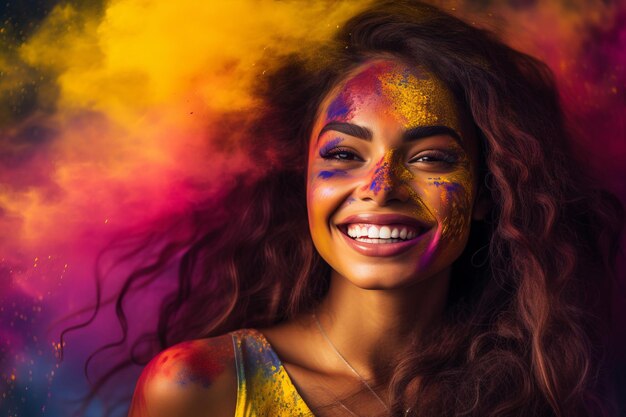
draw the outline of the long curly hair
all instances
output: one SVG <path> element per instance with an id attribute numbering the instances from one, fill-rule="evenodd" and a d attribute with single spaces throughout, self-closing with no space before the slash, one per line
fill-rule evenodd
<path id="1" fill-rule="evenodd" d="M 182 341 L 219 335 L 239 328 L 270 326 L 313 308 L 327 292 L 330 268 L 315 251 L 308 228 L 306 202 L 306 170 L 308 141 L 318 107 L 328 92 L 353 68 L 380 53 L 390 54 L 435 73 L 452 91 L 462 109 L 471 117 L 481 144 L 481 188 L 491 201 L 491 212 L 486 221 L 473 224 L 468 247 L 453 266 L 451 288 L 443 323 L 426 340 L 412 341 L 390 371 L 393 412 L 401 415 L 408 406 L 421 417 L 468 416 L 492 417 L 517 416 L 609 416 L 612 411 L 605 369 L 608 324 L 610 320 L 609 296 L 623 221 L 623 208 L 612 195 L 597 188 L 576 159 L 550 70 L 541 61 L 503 45 L 495 36 L 428 5 L 411 1 L 381 1 L 351 18 L 328 45 L 286 58 L 256 91 L 263 105 L 245 129 L 251 133 L 243 144 L 267 170 L 251 180 L 243 178 L 211 204 L 200 205 L 178 223 L 141 236 L 128 256 L 146 259 L 127 279 L 115 302 L 124 338 L 102 348 L 106 349 L 128 342 L 128 319 L 123 306 L 146 287 L 165 277 L 173 264 L 178 266 L 176 289 L 163 297 L 156 327 L 131 341 L 131 358 L 114 366 L 98 380 L 94 391 L 131 362 L 146 364 L 157 352 Z"/>

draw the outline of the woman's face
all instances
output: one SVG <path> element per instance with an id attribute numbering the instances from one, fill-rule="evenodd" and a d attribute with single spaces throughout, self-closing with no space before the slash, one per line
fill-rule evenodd
<path id="1" fill-rule="evenodd" d="M 445 270 L 462 252 L 467 242 L 476 190 L 477 143 L 466 120 L 461 116 L 451 94 L 440 81 L 427 72 L 394 60 L 375 60 L 360 66 L 326 97 L 317 116 L 309 146 L 307 197 L 309 223 L 314 243 L 320 254 L 336 272 L 361 288 L 378 289 L 400 288 L 418 282 Z"/>

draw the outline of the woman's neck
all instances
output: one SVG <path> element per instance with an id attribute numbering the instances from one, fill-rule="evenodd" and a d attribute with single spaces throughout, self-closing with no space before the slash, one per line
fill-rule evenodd
<path id="1" fill-rule="evenodd" d="M 375 290 L 359 288 L 335 272 L 331 276 L 331 282 L 328 294 L 316 310 L 316 314 L 324 330 L 335 347 L 345 358 L 364 378 L 379 381 L 386 378 L 388 367 L 411 341 L 419 338 L 427 328 L 439 320 L 445 307 L 449 283 L 449 268 L 434 276 L 407 288 L 388 290 Z M 340 368 L 345 367 L 340 358 L 328 359 Z"/>

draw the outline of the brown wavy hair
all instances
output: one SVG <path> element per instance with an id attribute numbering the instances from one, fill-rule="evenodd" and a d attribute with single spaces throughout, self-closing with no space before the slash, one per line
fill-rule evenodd
<path id="1" fill-rule="evenodd" d="M 427 68 L 447 85 L 474 123 L 482 148 L 481 183 L 492 204 L 488 221 L 473 224 L 468 248 L 454 264 L 445 321 L 428 339 L 410 343 L 390 374 L 393 412 L 399 415 L 409 406 L 421 417 L 470 416 L 490 417 L 527 416 L 589 417 L 613 415 L 606 375 L 607 333 L 610 320 L 609 300 L 624 213 L 616 197 L 597 188 L 574 155 L 551 72 L 543 62 L 505 46 L 493 34 L 470 25 L 431 6 L 413 1 L 381 1 L 348 20 L 331 43 L 304 54 L 285 57 L 256 92 L 264 105 L 245 125 L 241 143 L 267 170 L 253 180 L 238 178 L 235 186 L 166 227 L 142 235 L 127 257 L 147 259 L 127 279 L 115 302 L 124 337 L 102 349 L 123 345 L 128 337 L 128 319 L 123 306 L 160 278 L 164 280 L 171 265 L 179 267 L 177 288 L 162 299 L 157 327 L 131 341 L 132 355 L 99 378 L 93 392 L 132 362 L 144 364 L 159 351 L 185 340 L 215 336 L 240 328 L 269 326 L 313 308 L 327 291 L 330 267 L 316 253 L 308 230 L 305 191 L 307 145 L 316 112 L 325 95 L 348 71 L 381 52 Z M 230 130 L 227 120 L 219 129 Z M 406 389 L 417 385 L 417 393 Z"/>

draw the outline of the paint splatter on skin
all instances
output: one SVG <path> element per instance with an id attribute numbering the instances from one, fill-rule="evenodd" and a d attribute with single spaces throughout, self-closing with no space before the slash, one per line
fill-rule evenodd
<path id="1" fill-rule="evenodd" d="M 327 157 L 329 153 L 343 141 L 343 138 L 338 137 L 331 140 L 324 144 L 320 149 L 319 153 L 322 158 Z"/>
<path id="2" fill-rule="evenodd" d="M 342 94 L 335 99 L 330 105 L 327 114 L 329 120 L 341 119 L 345 119 L 350 117 L 352 111 L 351 108 L 352 100 L 349 95 Z"/>
<path id="3" fill-rule="evenodd" d="M 173 381 L 181 387 L 192 385 L 207 388 L 224 372 L 226 366 L 232 358 L 232 351 L 230 345 L 200 340 L 184 342 L 169 349 L 157 358 L 149 370 L 151 377 L 160 376 Z"/>
<path id="4" fill-rule="evenodd" d="M 461 128 L 459 118 L 454 99 L 449 91 L 441 81 L 422 70 L 412 71 L 407 68 L 401 72 L 386 71 L 379 76 L 380 89 L 382 93 L 393 105 L 392 113 L 405 128 L 416 126 L 443 125 L 451 128 L 461 135 Z"/>
<path id="5" fill-rule="evenodd" d="M 441 186 L 445 188 L 447 193 L 448 192 L 458 192 L 461 186 L 459 183 L 453 183 L 443 179 L 440 177 L 436 177 L 438 178 L 429 178 L 429 180 L 433 180 L 431 184 L 436 186 L 437 187 Z"/>
<path id="6" fill-rule="evenodd" d="M 133 415 L 148 417 L 148 396 L 153 395 L 154 389 L 161 390 L 165 387 L 171 389 L 175 387 L 184 390 L 195 388 L 205 389 L 210 387 L 222 374 L 227 367 L 234 366 L 234 357 L 231 337 L 228 335 L 223 337 L 183 342 L 170 348 L 156 356 L 144 369 L 137 383 L 137 387 L 134 394 L 132 407 Z"/>
<path id="7" fill-rule="evenodd" d="M 393 151 L 388 151 L 385 156 L 380 159 L 375 166 L 373 175 L 369 186 L 369 190 L 373 191 L 376 196 L 381 190 L 388 191 L 392 189 L 393 185 L 392 174 L 391 175 L 392 165 Z"/>
<path id="8" fill-rule="evenodd" d="M 443 237 L 452 240 L 460 238 L 463 234 L 465 229 L 469 226 L 471 210 L 473 198 L 473 177 L 470 162 L 466 154 L 462 154 L 462 158 L 458 163 L 458 168 L 450 174 L 428 178 L 428 185 L 435 188 L 439 195 L 441 202 L 451 207 L 450 213 L 441 220 L 442 228 L 441 232 Z"/>
<path id="9" fill-rule="evenodd" d="M 339 169 L 334 169 L 327 171 L 329 170 L 320 171 L 317 176 L 318 178 L 326 180 L 335 176 L 345 176 L 347 175 L 347 171 Z"/>

